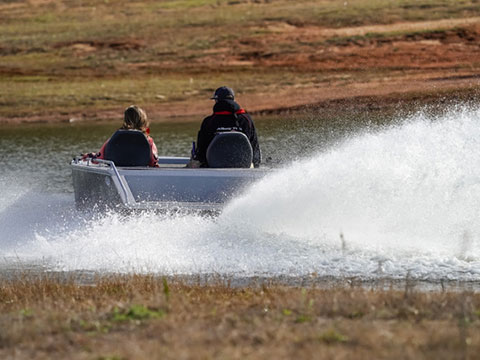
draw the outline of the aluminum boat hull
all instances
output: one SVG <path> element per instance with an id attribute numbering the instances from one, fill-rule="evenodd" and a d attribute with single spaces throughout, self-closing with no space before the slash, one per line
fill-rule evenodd
<path id="1" fill-rule="evenodd" d="M 113 162 L 105 160 L 88 161 L 74 159 L 71 164 L 76 206 L 81 209 L 92 208 L 131 209 L 176 209 L 221 210 L 228 201 L 244 192 L 247 187 L 267 175 L 269 171 L 265 169 L 216 169 L 204 168 L 196 169 L 184 168 L 189 158 L 160 157 L 159 162 L 160 168 L 136 167 L 116 167 Z"/>

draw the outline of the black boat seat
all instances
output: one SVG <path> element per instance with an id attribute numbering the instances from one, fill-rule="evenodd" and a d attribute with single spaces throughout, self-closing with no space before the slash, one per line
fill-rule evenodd
<path id="1" fill-rule="evenodd" d="M 126 130 L 120 129 L 114 133 L 106 145 L 104 159 L 113 161 L 116 166 L 149 166 L 151 154 L 150 145 L 147 138 L 142 131 L 136 130 Z"/>
<path id="2" fill-rule="evenodd" d="M 206 157 L 209 168 L 250 168 L 252 163 L 253 155 L 252 147 L 248 138 L 244 133 L 232 131 L 234 132 L 221 132 L 216 135 L 215 136 L 209 145 L 206 152 Z"/>

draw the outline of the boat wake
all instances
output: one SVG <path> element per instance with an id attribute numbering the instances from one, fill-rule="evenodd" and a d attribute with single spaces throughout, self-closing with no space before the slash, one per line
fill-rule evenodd
<path id="1" fill-rule="evenodd" d="M 475 281 L 480 277 L 480 226 L 478 202 L 480 198 L 480 108 L 459 107 L 450 112 L 436 117 L 421 113 L 402 120 L 401 124 L 376 131 L 356 135 L 342 144 L 280 169 L 252 186 L 243 196 L 232 201 L 219 217 L 207 217 L 196 214 L 167 214 L 143 213 L 130 217 L 114 213 L 101 215 L 80 213 L 73 209 L 73 195 L 30 195 L 6 186 L 7 198 L 0 203 L 0 242 L 5 264 L 41 262 L 51 269 L 65 271 L 88 270 L 104 272 L 137 273 L 154 273 L 166 275 L 214 274 L 237 277 L 260 276 L 304 276 L 314 273 L 320 276 L 355 277 L 367 279 L 412 277 L 430 281 L 446 280 Z"/>

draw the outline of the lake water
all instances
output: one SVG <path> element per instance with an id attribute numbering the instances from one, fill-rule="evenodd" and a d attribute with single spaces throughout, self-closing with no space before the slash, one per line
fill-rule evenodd
<path id="1" fill-rule="evenodd" d="M 448 280 L 477 283 L 480 278 L 480 106 L 457 105 L 434 112 L 426 110 L 407 115 L 355 113 L 333 116 L 315 112 L 259 117 L 255 118 L 264 159 L 269 158 L 269 166 L 275 169 L 273 174 L 253 186 L 240 197 L 232 201 L 218 217 L 208 217 L 195 214 L 165 214 L 145 213 L 129 216 L 114 213 L 100 214 L 78 212 L 74 207 L 69 160 L 81 152 L 96 151 L 119 125 L 115 123 L 0 126 L 0 183 L 2 190 L 0 201 L 0 268 L 3 272 L 34 267 L 37 271 L 51 271 L 111 273 L 152 273 L 160 275 L 189 275 L 214 274 L 234 278 L 261 277 L 307 277 L 312 275 L 336 279 L 357 278 L 366 280 L 411 278 L 433 282 Z M 199 126 L 199 121 L 167 124 L 152 123 L 152 133 L 161 155 L 187 156 Z"/>

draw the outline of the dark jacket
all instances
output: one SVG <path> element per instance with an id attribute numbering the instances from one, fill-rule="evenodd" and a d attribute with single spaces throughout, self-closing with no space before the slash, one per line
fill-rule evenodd
<path id="1" fill-rule="evenodd" d="M 213 108 L 213 114 L 205 118 L 198 133 L 197 146 L 194 159 L 199 161 L 208 166 L 206 159 L 206 150 L 217 132 L 233 131 L 239 131 L 245 134 L 250 141 L 253 151 L 253 163 L 255 167 L 258 167 L 261 161 L 261 154 L 254 124 L 249 114 L 239 106 L 239 104 L 232 100 L 221 100 L 216 103 Z"/>

